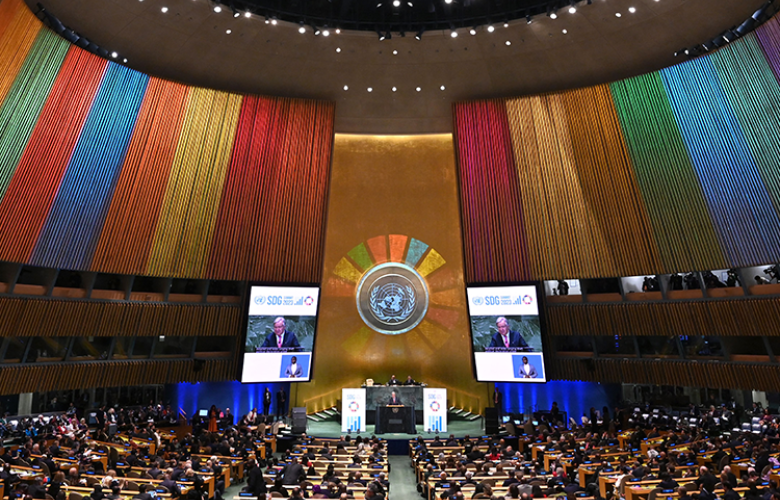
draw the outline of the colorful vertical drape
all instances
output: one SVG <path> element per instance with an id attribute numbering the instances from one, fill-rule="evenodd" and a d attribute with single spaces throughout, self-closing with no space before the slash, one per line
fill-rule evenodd
<path id="1" fill-rule="evenodd" d="M 780 155 L 777 146 L 780 135 L 780 21 L 773 19 L 750 35 L 714 53 L 656 72 L 603 86 L 500 101 L 458 103 L 453 108 L 460 176 L 467 282 L 507 281 L 525 277 L 544 279 L 603 277 L 749 266 L 780 262 Z M 487 251 L 494 246 L 497 233 L 517 251 L 511 254 Z M 511 169 L 513 178 L 497 179 L 496 174 Z M 508 131 L 495 127 L 506 120 Z"/>
<path id="2" fill-rule="evenodd" d="M 318 282 L 321 274 L 322 242 L 333 136 L 334 107 L 332 103 L 246 96 L 186 86 L 153 78 L 75 48 L 44 27 L 21 0 L 1 0 L 0 5 L 0 59 L 4 70 L 0 78 L 0 259 L 50 267 L 175 277 Z"/>

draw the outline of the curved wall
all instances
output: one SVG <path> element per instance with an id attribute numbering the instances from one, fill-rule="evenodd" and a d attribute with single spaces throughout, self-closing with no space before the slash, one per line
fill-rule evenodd
<path id="1" fill-rule="evenodd" d="M 0 4 L 0 60 L 6 69 L 0 85 L 0 259 L 47 267 L 172 277 L 280 281 L 318 282 L 321 274 L 322 246 L 334 120 L 334 103 L 242 95 L 186 86 L 145 75 L 97 57 L 70 44 L 42 26 L 21 0 L 4 0 Z"/>
<path id="2" fill-rule="evenodd" d="M 778 79 L 780 44 L 780 23 L 775 18 L 754 33 L 714 53 L 660 71 L 606 85 L 515 99 L 459 103 L 454 108 L 467 282 L 605 277 L 750 266 L 780 261 L 780 150 L 780 85 Z"/>

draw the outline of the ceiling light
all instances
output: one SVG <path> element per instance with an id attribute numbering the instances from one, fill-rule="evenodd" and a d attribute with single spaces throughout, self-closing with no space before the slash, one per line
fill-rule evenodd
<path id="1" fill-rule="evenodd" d="M 265 24 L 270 24 L 270 20 L 268 16 L 266 14 L 265 19 Z"/>
<path id="2" fill-rule="evenodd" d="M 568 33 L 568 30 L 567 29 L 563 29 L 562 32 L 564 35 Z"/>
<path id="3" fill-rule="evenodd" d="M 576 7 L 572 6 L 568 9 L 568 12 L 571 14 L 575 14 L 577 10 Z"/>
<path id="4" fill-rule="evenodd" d="M 220 13 L 222 10 L 221 6 L 217 5 L 212 9 L 217 13 Z"/>
<path id="5" fill-rule="evenodd" d="M 167 13 L 169 9 L 167 9 L 169 8 L 164 6 L 164 7 L 161 8 L 161 12 L 163 13 Z"/>
<path id="6" fill-rule="evenodd" d="M 628 9 L 630 13 L 634 13 L 636 12 L 636 8 L 635 7 L 631 7 Z"/>
<path id="7" fill-rule="evenodd" d="M 398 53 L 398 52 L 397 50 L 393 50 L 392 54 L 395 55 L 399 54 Z"/>
<path id="8" fill-rule="evenodd" d="M 508 28 L 509 27 L 509 23 L 508 22 L 504 22 L 503 26 L 504 28 Z"/>
<path id="9" fill-rule="evenodd" d="M 330 35 L 330 31 L 328 29 L 324 29 L 322 32 L 322 34 L 324 37 L 328 37 Z"/>
<path id="10" fill-rule="evenodd" d="M 492 24 L 487 27 L 487 31 L 491 33 L 494 32 L 495 28 Z"/>
<path id="11" fill-rule="evenodd" d="M 397 87 L 393 86 L 395 87 L 392 87 L 392 92 L 396 92 L 397 91 Z"/>
<path id="12" fill-rule="evenodd" d="M 532 18 L 530 14 L 526 16 L 526 18 L 527 24 L 531 24 L 532 22 Z"/>
<path id="13" fill-rule="evenodd" d="M 445 3 L 448 4 L 452 4 L 453 0 L 445 0 Z"/>
<path id="14" fill-rule="evenodd" d="M 413 2 L 409 1 L 408 0 L 407 4 L 409 7 L 413 7 Z"/>
<path id="15" fill-rule="evenodd" d="M 386 39 L 385 34 L 380 31 L 377 31 L 378 36 L 379 40 L 380 41 L 384 41 Z"/>
<path id="16" fill-rule="evenodd" d="M 116 58 L 118 57 L 118 53 L 114 51 L 114 52 L 111 53 L 111 57 L 115 59 Z"/>
<path id="17" fill-rule="evenodd" d="M 476 28 L 471 28 L 469 32 L 472 36 L 476 35 L 477 33 Z"/>
<path id="18" fill-rule="evenodd" d="M 393 0 L 393 6 L 397 8 L 398 7 L 400 7 L 401 3 L 401 1 L 399 0 Z"/>
<path id="19" fill-rule="evenodd" d="M 443 84 L 440 88 L 441 91 L 444 91 L 445 90 L 445 86 Z"/>
<path id="20" fill-rule="evenodd" d="M 388 40 L 392 38 L 392 35 L 390 31 L 388 29 L 385 34 L 385 39 L 389 39 Z"/>
<path id="21" fill-rule="evenodd" d="M 128 62 L 127 58 L 125 58 L 123 59 L 123 63 L 127 64 L 126 63 Z"/>
<path id="22" fill-rule="evenodd" d="M 226 35 L 227 33 L 228 35 L 232 33 L 232 30 L 231 29 L 227 29 L 226 31 Z"/>
<path id="23" fill-rule="evenodd" d="M 450 34 L 450 35 L 452 38 L 456 38 L 458 35 L 457 31 L 453 30 L 452 30 Z"/>
<path id="24" fill-rule="evenodd" d="M 339 47 L 337 47 L 336 50 L 337 53 L 340 53 L 341 52 L 341 48 Z"/>
<path id="25" fill-rule="evenodd" d="M 251 13 L 250 11 L 246 11 L 244 14 L 245 19 L 246 18 L 250 18 L 251 17 Z"/>
<path id="26" fill-rule="evenodd" d="M 240 13 L 238 12 L 234 12 L 233 15 L 234 18 L 238 18 L 240 15 Z"/>
<path id="27" fill-rule="evenodd" d="M 315 27 L 314 26 L 313 32 L 315 36 L 319 36 L 321 32 L 319 28 Z"/>
<path id="28" fill-rule="evenodd" d="M 419 92 L 422 90 L 421 87 L 416 87 L 416 91 Z"/>
<path id="29" fill-rule="evenodd" d="M 614 14 L 616 15 L 615 16 L 619 18 L 622 17 L 622 14 L 618 12 Z"/>
<path id="30" fill-rule="evenodd" d="M 344 91 L 347 91 L 349 89 L 348 85 L 344 85 L 343 88 Z"/>
<path id="31" fill-rule="evenodd" d="M 341 33 L 341 31 L 338 27 L 335 31 L 335 32 L 337 35 Z"/>
<path id="32" fill-rule="evenodd" d="M 557 14 L 554 12 L 553 12 L 550 14 L 550 18 L 554 20 L 555 19 L 557 19 Z"/>
<path id="33" fill-rule="evenodd" d="M 302 22 L 298 29 L 298 31 L 300 34 L 304 34 L 306 33 L 306 29 L 304 25 L 303 26 Z"/>
<path id="34" fill-rule="evenodd" d="M 271 19 L 271 24 L 273 25 L 277 25 L 278 22 L 276 18 L 272 18 L 274 19 Z"/>
<path id="35" fill-rule="evenodd" d="M 508 40 L 504 43 L 508 46 L 509 46 L 511 45 L 511 41 Z"/>
<path id="36" fill-rule="evenodd" d="M 372 92 L 373 90 L 373 88 L 372 87 L 368 87 L 367 90 L 368 92 Z"/>

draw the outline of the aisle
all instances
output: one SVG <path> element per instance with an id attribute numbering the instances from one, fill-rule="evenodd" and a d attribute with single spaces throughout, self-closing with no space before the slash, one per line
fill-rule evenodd
<path id="1" fill-rule="evenodd" d="M 414 471 L 410 465 L 410 458 L 406 455 L 392 455 L 388 457 L 388 461 L 391 468 L 389 477 L 390 485 L 389 500 L 409 500 L 422 498 L 416 488 L 416 477 Z"/>

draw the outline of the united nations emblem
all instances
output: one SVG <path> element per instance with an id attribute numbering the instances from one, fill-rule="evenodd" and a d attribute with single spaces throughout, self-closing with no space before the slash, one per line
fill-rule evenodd
<path id="1" fill-rule="evenodd" d="M 428 308 L 428 293 L 427 286 L 424 280 L 413 268 L 401 263 L 386 263 L 370 269 L 362 278 L 357 291 L 357 306 L 361 317 L 368 326 L 376 331 L 386 334 L 399 334 L 409 331 L 421 322 Z"/>

